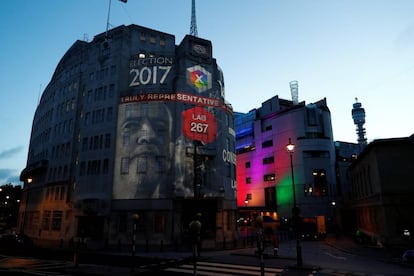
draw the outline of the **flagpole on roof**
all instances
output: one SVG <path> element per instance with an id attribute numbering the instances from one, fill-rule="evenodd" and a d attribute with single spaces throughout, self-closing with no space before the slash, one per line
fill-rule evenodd
<path id="1" fill-rule="evenodd" d="M 109 3 L 108 12 L 106 26 L 106 34 L 105 38 L 108 39 L 109 22 L 110 14 L 111 4 L 111 0 L 109 0 Z"/>

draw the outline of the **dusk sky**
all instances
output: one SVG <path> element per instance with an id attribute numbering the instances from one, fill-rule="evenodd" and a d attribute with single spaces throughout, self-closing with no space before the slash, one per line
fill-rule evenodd
<path id="1" fill-rule="evenodd" d="M 262 102 L 276 95 L 284 99 L 291 99 L 289 82 L 296 79 L 299 84 L 299 101 L 310 103 L 326 98 L 331 114 L 335 141 L 356 142 L 357 137 L 351 114 L 352 106 L 357 96 L 366 112 L 366 129 L 368 141 L 376 139 L 411 136 L 414 132 L 413 118 L 414 84 L 414 1 L 409 0 L 240 0 L 196 0 L 198 36 L 211 41 L 213 45 L 213 54 L 224 73 L 226 98 L 235 111 L 244 112 L 260 107 Z M 0 2 L 0 16 L 2 20 L 0 51 L 0 97 L 2 105 L 0 112 L 0 185 L 8 183 L 21 184 L 18 179 L 21 170 L 25 167 L 33 117 L 41 94 L 49 82 L 60 59 L 76 40 L 92 40 L 95 35 L 105 32 L 110 0 L 14 0 Z M 120 25 L 136 24 L 175 35 L 177 45 L 190 32 L 191 10 L 191 0 L 130 0 L 126 3 L 116 0 L 112 0 L 109 20 L 111 29 Z"/>

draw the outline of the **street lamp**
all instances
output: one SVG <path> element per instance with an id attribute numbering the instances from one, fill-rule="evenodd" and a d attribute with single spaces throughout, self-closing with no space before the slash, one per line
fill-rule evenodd
<path id="1" fill-rule="evenodd" d="M 136 245 L 136 239 L 137 225 L 139 218 L 139 214 L 135 213 L 132 216 L 133 223 L 133 227 L 132 244 L 132 263 L 133 261 L 132 269 L 134 270 L 135 265 L 135 261 Z"/>
<path id="2" fill-rule="evenodd" d="M 24 234 L 25 232 L 26 223 L 28 207 L 30 189 L 29 185 L 33 182 L 33 179 L 30 177 L 26 179 L 26 181 L 27 187 L 25 184 L 26 190 L 26 195 L 24 211 L 23 218 L 23 223 L 22 221 L 20 232 Z"/>
<path id="3" fill-rule="evenodd" d="M 290 155 L 291 176 L 292 182 L 293 204 L 294 205 L 292 209 L 292 218 L 294 226 L 296 238 L 296 244 L 297 262 L 297 266 L 302 266 L 302 251 L 300 241 L 299 232 L 298 234 L 299 217 L 300 211 L 297 205 L 296 199 L 295 188 L 294 177 L 293 164 L 293 160 L 292 156 L 294 152 L 295 148 L 295 145 L 291 142 L 291 138 L 289 138 L 289 142 L 286 146 L 286 148 Z"/>

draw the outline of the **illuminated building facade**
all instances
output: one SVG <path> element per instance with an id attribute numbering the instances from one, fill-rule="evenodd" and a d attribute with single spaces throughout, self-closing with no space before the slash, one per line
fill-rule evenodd
<path id="1" fill-rule="evenodd" d="M 333 220 L 334 212 L 332 204 L 336 194 L 335 153 L 330 112 L 325 99 L 309 104 L 302 102 L 296 103 L 276 96 L 262 103 L 260 108 L 254 109 L 247 113 L 235 113 L 237 165 L 237 180 L 239 215 L 244 217 L 246 213 L 252 218 L 256 215 L 267 215 L 276 219 L 291 218 L 293 205 L 293 194 L 290 156 L 286 148 L 290 138 L 296 149 L 292 155 L 296 200 L 302 217 L 324 216 L 328 226 Z"/>
<path id="2" fill-rule="evenodd" d="M 185 230 L 195 213 L 201 212 L 206 244 L 233 240 L 235 231 L 236 204 L 235 135 L 232 107 L 225 100 L 223 74 L 212 55 L 212 43 L 208 41 L 188 34 L 178 46 L 173 35 L 134 25 L 118 27 L 96 36 L 91 42 L 76 41 L 62 58 L 42 95 L 34 116 L 27 165 L 20 175 L 25 187 L 19 222 L 19 230 L 36 239 L 56 241 L 82 238 L 107 244 L 130 243 L 134 223 L 137 223 L 137 242 L 180 244 L 185 243 Z"/>

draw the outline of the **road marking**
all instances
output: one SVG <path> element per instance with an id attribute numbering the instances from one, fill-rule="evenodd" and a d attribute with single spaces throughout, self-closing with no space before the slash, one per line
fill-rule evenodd
<path id="1" fill-rule="evenodd" d="M 261 275 L 260 266 L 251 266 L 243 265 L 229 264 L 209 262 L 201 262 L 197 262 L 196 268 L 198 276 L 199 275 L 229 276 L 252 275 L 257 276 Z M 194 264 L 183 264 L 178 267 L 171 267 L 164 270 L 166 271 L 184 273 L 189 274 L 193 274 L 194 270 Z M 283 273 L 284 269 L 276 268 L 265 268 L 265 276 L 272 276 Z"/>
<path id="2" fill-rule="evenodd" d="M 328 252 L 324 252 L 325 254 L 336 259 L 345 260 L 346 260 L 346 257 L 338 256 L 332 254 Z"/>

